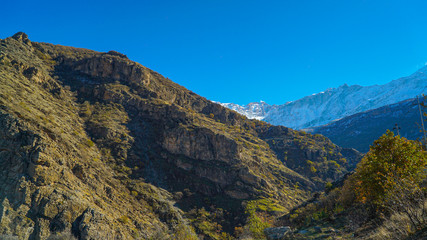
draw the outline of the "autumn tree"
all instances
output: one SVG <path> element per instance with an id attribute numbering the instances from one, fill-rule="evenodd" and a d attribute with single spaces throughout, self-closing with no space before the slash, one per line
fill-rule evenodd
<path id="1" fill-rule="evenodd" d="M 425 169 L 427 162 L 427 157 L 426 153 L 419 142 L 411 141 L 399 136 L 394 136 L 393 132 L 389 131 L 374 142 L 366 156 L 361 161 L 358 165 L 356 171 L 356 190 L 358 201 L 374 203 L 379 206 L 383 206 L 392 195 L 396 193 L 396 187 L 400 188 L 403 186 L 406 188 L 419 187 L 419 183 L 425 178 Z"/>

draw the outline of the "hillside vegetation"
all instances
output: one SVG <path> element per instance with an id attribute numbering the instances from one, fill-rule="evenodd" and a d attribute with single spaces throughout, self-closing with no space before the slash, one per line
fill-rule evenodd
<path id="1" fill-rule="evenodd" d="M 294 209 L 287 215 L 282 218 L 282 224 L 290 225 L 297 229 L 287 235 L 284 239 L 318 239 L 322 238 L 337 239 L 424 239 L 427 232 L 427 204 L 426 177 L 427 153 L 424 146 L 419 142 L 407 140 L 388 131 L 384 135 L 374 142 L 370 150 L 358 165 L 354 173 L 339 183 L 329 186 L 327 193 L 320 195 L 315 199 L 300 207 Z"/>
<path id="2" fill-rule="evenodd" d="M 328 183 L 340 178 L 360 160 L 358 151 L 338 147 L 321 135 L 313 135 L 282 127 L 276 127 L 260 121 L 251 120 L 195 94 L 115 51 L 105 53 L 44 43 L 31 42 L 26 34 L 18 33 L 0 42 L 0 232 L 4 238 L 16 236 L 20 239 L 49 239 L 66 238 L 89 239 L 227 239 L 244 238 L 264 239 L 263 229 L 278 224 L 276 219 L 310 197 L 313 191 L 320 190 Z"/>

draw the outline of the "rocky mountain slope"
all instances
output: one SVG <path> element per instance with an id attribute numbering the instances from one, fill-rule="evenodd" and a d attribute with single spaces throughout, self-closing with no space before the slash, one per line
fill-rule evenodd
<path id="1" fill-rule="evenodd" d="M 271 124 L 277 125 L 281 125 L 295 129 L 303 129 L 323 125 L 335 120 L 361 112 L 374 109 L 415 97 L 427 92 L 427 65 L 409 76 L 394 80 L 389 83 L 382 85 L 367 86 L 367 87 L 356 85 L 349 86 L 345 84 L 337 88 L 330 88 L 323 92 L 302 98 L 298 100 L 286 103 L 282 105 L 269 105 L 264 102 L 256 103 L 251 103 L 245 106 L 241 106 L 236 104 L 226 103 L 222 105 L 238 112 L 248 117 L 266 121 Z"/>
<path id="2" fill-rule="evenodd" d="M 0 236 L 21 239 L 54 239 L 60 237 L 87 239 L 231 239 L 241 236 L 258 236 L 261 226 L 271 226 L 276 216 L 284 213 L 310 196 L 312 191 L 323 187 L 325 182 L 335 180 L 353 167 L 360 158 L 359 152 L 338 147 L 325 137 L 273 126 L 256 120 L 251 120 L 195 94 L 137 63 L 131 61 L 123 54 L 112 51 L 107 53 L 30 41 L 25 33 L 18 33 L 0 42 Z"/>
<path id="3" fill-rule="evenodd" d="M 387 129 L 393 130 L 395 128 L 395 124 L 398 124 L 400 135 L 410 140 L 423 139 L 423 135 L 421 129 L 421 121 L 417 99 L 409 99 L 404 101 L 379 108 L 352 115 L 323 126 L 316 127 L 304 130 L 310 132 L 324 135 L 340 146 L 351 148 L 354 148 L 362 152 L 367 152 L 373 141 L 385 133 Z M 422 103 L 424 99 L 420 98 L 420 102 Z M 394 133 L 398 133 L 395 129 Z"/>

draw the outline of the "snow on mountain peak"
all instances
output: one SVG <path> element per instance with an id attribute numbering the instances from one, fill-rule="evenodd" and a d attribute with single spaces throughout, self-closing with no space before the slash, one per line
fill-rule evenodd
<path id="1" fill-rule="evenodd" d="M 281 105 L 269 105 L 263 101 L 255 102 L 242 106 L 231 103 L 219 103 L 224 106 L 236 111 L 251 118 L 265 121 L 275 125 L 282 125 L 296 129 L 302 129 L 322 125 L 341 118 L 360 112 L 381 107 L 390 104 L 405 100 L 427 92 L 427 65 L 407 77 L 400 78 L 383 85 L 374 85 L 365 87 L 358 85 L 347 85 L 346 83 L 336 88 L 329 88 L 322 92 L 304 97 L 298 100 L 285 103 Z"/>

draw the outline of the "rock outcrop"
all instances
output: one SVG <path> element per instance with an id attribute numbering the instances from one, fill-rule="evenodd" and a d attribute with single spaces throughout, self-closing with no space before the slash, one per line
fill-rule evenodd
<path id="1" fill-rule="evenodd" d="M 287 226 L 283 226 L 283 227 L 270 228 L 266 228 L 264 231 L 267 236 L 267 239 L 270 240 L 278 240 L 283 239 L 290 231 L 291 233 L 291 228 Z"/>
<path id="2" fill-rule="evenodd" d="M 101 53 L 88 50 L 31 42 L 24 33 L 19 33 L 0 42 L 0 234 L 26 239 L 46 239 L 57 236 L 67 236 L 83 239 L 195 239 L 197 234 L 215 239 L 220 236 L 239 237 L 234 228 L 250 229 L 248 218 L 252 214 L 266 214 L 272 217 L 278 210 L 285 212 L 309 197 L 312 191 L 322 185 L 314 181 L 315 173 L 306 174 L 305 166 L 308 159 L 321 159 L 327 162 L 343 158 L 340 154 L 341 149 L 324 138 L 314 136 L 248 119 L 203 98 L 116 52 Z M 345 174 L 345 165 L 338 167 L 324 166 L 325 175 L 317 175 L 324 180 Z M 274 203 L 271 211 L 262 206 L 255 206 L 256 211 L 245 212 L 249 202 L 265 202 Z M 282 155 L 287 150 L 290 157 L 287 161 Z M 302 141 L 305 148 L 296 148 Z M 328 145 L 325 151 L 317 148 Z"/>

